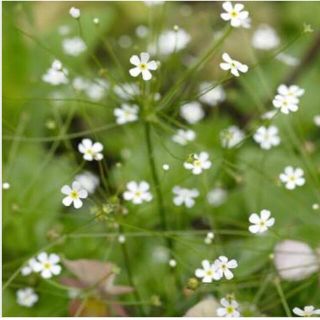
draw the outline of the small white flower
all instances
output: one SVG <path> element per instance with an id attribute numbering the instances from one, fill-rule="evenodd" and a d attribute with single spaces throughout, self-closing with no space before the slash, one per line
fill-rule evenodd
<path id="1" fill-rule="evenodd" d="M 320 205 L 318 203 L 314 203 L 313 205 L 312 203 L 312 209 L 314 210 L 318 210 L 320 207 Z"/>
<path id="2" fill-rule="evenodd" d="M 93 21 L 94 24 L 97 25 L 101 22 L 100 21 L 99 18 L 94 18 Z"/>
<path id="3" fill-rule="evenodd" d="M 299 99 L 300 97 L 304 95 L 305 90 L 296 85 L 293 85 L 287 86 L 283 84 L 279 86 L 277 90 L 279 95 L 281 95 L 285 97 L 289 97 L 288 96 Z"/>
<path id="4" fill-rule="evenodd" d="M 190 141 L 194 141 L 194 140 L 196 137 L 196 133 L 192 130 L 188 130 L 178 129 L 176 134 L 173 136 L 172 137 L 172 141 L 173 141 L 181 145 L 188 145 L 186 144 Z"/>
<path id="5" fill-rule="evenodd" d="M 272 110 L 267 112 L 266 112 L 261 115 L 261 119 L 265 120 L 269 120 L 273 119 L 278 112 L 277 110 Z"/>
<path id="6" fill-rule="evenodd" d="M 101 153 L 103 149 L 103 145 L 101 143 L 97 142 L 93 143 L 92 140 L 88 139 L 83 139 L 79 145 L 78 144 L 78 148 L 79 152 L 83 154 L 83 158 L 84 160 L 91 161 L 95 160 L 99 161 L 103 159 L 103 154 Z"/>
<path id="7" fill-rule="evenodd" d="M 71 7 L 69 11 L 69 15 L 70 14 L 72 18 L 77 19 L 81 18 L 80 17 L 80 9 L 79 9 L 75 7 Z"/>
<path id="8" fill-rule="evenodd" d="M 199 191 L 196 189 L 192 189 L 182 188 L 179 186 L 175 186 L 172 191 L 175 195 L 173 199 L 173 201 L 176 206 L 180 206 L 184 204 L 187 208 L 190 208 L 194 206 L 195 202 L 194 198 L 198 197 L 199 195 Z"/>
<path id="9" fill-rule="evenodd" d="M 28 288 L 20 289 L 16 292 L 16 295 L 17 303 L 22 306 L 27 307 L 31 307 L 37 302 L 39 298 L 37 294 L 35 293 L 34 289 L 27 287 Z"/>
<path id="10" fill-rule="evenodd" d="M 223 53 L 222 58 L 225 61 L 219 64 L 221 69 L 226 71 L 230 70 L 231 74 L 237 77 L 241 76 L 240 75 L 239 71 L 243 73 L 246 73 L 248 70 L 248 66 L 239 62 L 240 61 L 233 60 L 227 53 Z"/>
<path id="11" fill-rule="evenodd" d="M 135 30 L 136 35 L 140 38 L 145 38 L 149 34 L 149 30 L 147 26 L 143 25 L 139 25 Z"/>
<path id="12" fill-rule="evenodd" d="M 306 279 L 316 272 L 319 272 L 320 267 L 317 255 L 315 251 L 306 243 L 300 241 L 292 240 L 284 240 L 277 244 L 274 250 L 274 260 L 275 267 L 278 273 L 281 278 L 287 281 L 300 281 Z"/>
<path id="13" fill-rule="evenodd" d="M 290 96 L 283 96 L 279 94 L 277 94 L 274 98 L 272 102 L 274 107 L 278 109 L 280 109 L 281 112 L 285 114 L 289 114 L 290 112 L 294 112 L 298 111 L 299 107 L 298 105 L 299 101 L 297 98 Z"/>
<path id="14" fill-rule="evenodd" d="M 207 199 L 208 203 L 214 207 L 218 207 L 223 204 L 226 200 L 227 196 L 227 191 L 223 189 L 218 187 L 219 188 L 215 188 L 208 192 L 207 197 Z"/>
<path id="15" fill-rule="evenodd" d="M 210 243 L 211 245 L 213 238 L 214 240 L 214 233 L 212 232 L 208 232 L 204 240 L 204 243 L 209 245 Z"/>
<path id="16" fill-rule="evenodd" d="M 170 170 L 170 165 L 168 164 L 163 164 L 162 168 L 163 168 L 164 171 L 166 171 Z"/>
<path id="17" fill-rule="evenodd" d="M 320 315 L 320 309 L 316 309 L 314 306 L 310 305 L 311 306 L 305 306 L 304 309 L 303 309 L 296 307 L 293 309 L 293 313 L 299 316 L 304 317 L 310 317 L 314 315 Z"/>
<path id="18" fill-rule="evenodd" d="M 122 104 L 120 108 L 116 108 L 114 111 L 114 115 L 116 118 L 116 123 L 121 125 L 129 122 L 133 122 L 138 120 L 138 115 L 139 107 L 136 105 Z"/>
<path id="19" fill-rule="evenodd" d="M 314 123 L 316 126 L 320 127 L 320 115 L 315 115 L 313 119 Z"/>
<path id="20" fill-rule="evenodd" d="M 170 259 L 169 261 L 169 265 L 171 268 L 175 268 L 177 264 L 177 263 L 175 259 Z"/>
<path id="21" fill-rule="evenodd" d="M 85 92 L 88 97 L 89 98 L 94 101 L 100 101 L 106 94 L 107 89 L 108 91 L 109 86 L 108 82 L 106 80 L 102 79 L 95 79 L 95 81 L 91 82 L 89 82 L 87 87 L 85 88 Z"/>
<path id="22" fill-rule="evenodd" d="M 225 12 L 220 15 L 222 19 L 226 21 L 230 21 L 231 26 L 234 27 L 241 27 L 246 20 L 247 20 L 249 16 L 249 12 L 247 11 L 243 11 L 245 5 L 237 3 L 233 6 L 231 2 L 227 1 L 228 2 L 224 2 L 222 6 L 223 8 L 226 12 Z"/>
<path id="23" fill-rule="evenodd" d="M 199 89 L 199 95 L 202 95 L 198 98 L 201 102 L 213 107 L 217 105 L 225 100 L 226 96 L 225 92 L 222 86 L 218 85 L 212 89 L 208 89 L 212 87 L 212 84 L 208 82 L 204 82 L 200 84 Z"/>
<path id="24" fill-rule="evenodd" d="M 180 113 L 181 117 L 191 124 L 194 124 L 198 122 L 202 119 L 204 118 L 205 114 L 199 102 L 192 102 L 185 104 L 180 107 Z"/>
<path id="25" fill-rule="evenodd" d="M 62 64 L 59 60 L 54 60 L 51 66 L 47 71 L 42 77 L 42 80 L 52 85 L 54 85 L 67 84 L 68 82 L 68 73 L 67 69 L 64 68 Z"/>
<path id="26" fill-rule="evenodd" d="M 62 202 L 65 206 L 69 206 L 73 203 L 74 208 L 78 209 L 82 207 L 83 203 L 81 199 L 84 199 L 88 197 L 88 191 L 83 188 L 81 184 L 77 181 L 72 182 L 72 187 L 65 185 L 61 188 L 61 193 L 65 194 L 67 196 L 63 198 Z"/>
<path id="27" fill-rule="evenodd" d="M 217 266 L 217 271 L 221 278 L 223 276 L 228 280 L 232 279 L 234 276 L 230 269 L 233 269 L 238 267 L 238 264 L 236 260 L 234 259 L 233 259 L 229 261 L 227 257 L 223 256 L 221 256 L 215 261 Z"/>
<path id="28" fill-rule="evenodd" d="M 118 236 L 118 241 L 120 244 L 124 244 L 126 242 L 126 238 L 125 235 L 122 234 Z"/>
<path id="29" fill-rule="evenodd" d="M 99 183 L 99 178 L 95 175 L 92 173 L 88 171 L 84 171 L 84 172 L 80 174 L 75 176 L 75 181 L 79 182 L 82 187 L 87 190 L 89 194 L 95 193 L 94 192 L 97 187 L 98 187 Z"/>
<path id="30" fill-rule="evenodd" d="M 87 47 L 84 41 L 79 37 L 73 37 L 75 38 L 64 39 L 62 43 L 63 49 L 65 54 L 73 56 L 78 56 L 82 53 L 87 49 Z"/>
<path id="31" fill-rule="evenodd" d="M 278 134 L 278 128 L 274 126 L 272 126 L 266 127 L 262 126 L 258 128 L 253 137 L 255 141 L 259 144 L 262 149 L 268 150 L 275 146 L 279 145 L 281 140 Z"/>
<path id="32" fill-rule="evenodd" d="M 114 91 L 117 96 L 122 99 L 127 101 L 132 100 L 138 95 L 139 95 L 139 90 L 140 92 L 138 85 L 134 83 L 122 83 L 124 84 L 116 85 L 113 89 Z"/>
<path id="33" fill-rule="evenodd" d="M 136 77 L 142 74 L 142 76 L 143 80 L 147 81 L 151 79 L 152 77 L 150 70 L 155 70 L 159 67 L 158 66 L 155 60 L 149 61 L 150 57 L 149 53 L 143 52 L 140 55 L 140 59 L 137 55 L 133 55 L 130 59 L 130 63 L 134 65 L 135 67 L 130 69 L 129 72 L 131 76 Z"/>
<path id="34" fill-rule="evenodd" d="M 230 299 L 222 298 L 220 301 L 221 307 L 217 309 L 217 315 L 220 317 L 240 317 L 240 313 L 238 309 L 239 308 L 239 304 L 234 299 Z"/>
<path id="35" fill-rule="evenodd" d="M 52 253 L 48 255 L 46 252 L 42 252 L 37 256 L 36 260 L 33 264 L 33 270 L 36 272 L 40 273 L 41 277 L 45 279 L 49 279 L 55 275 L 59 275 L 60 274 L 62 269 L 60 265 L 59 264 L 60 260 L 59 256 L 53 253 Z"/>
<path id="36" fill-rule="evenodd" d="M 236 126 L 230 126 L 230 127 L 222 131 L 220 134 L 221 143 L 224 148 L 226 148 L 230 149 L 234 147 L 239 145 L 242 140 L 243 140 L 245 136 L 243 131 L 241 130 Z"/>
<path id="37" fill-rule="evenodd" d="M 133 204 L 140 204 L 144 202 L 144 201 L 149 202 L 152 200 L 152 195 L 149 191 L 150 187 L 148 183 L 144 181 L 138 182 L 132 181 L 128 183 L 127 184 L 127 189 L 128 190 L 123 193 L 123 198 L 128 201 L 132 201 Z"/>
<path id="38" fill-rule="evenodd" d="M 251 224 L 253 225 L 249 226 L 249 231 L 252 233 L 263 233 L 269 229 L 267 228 L 269 228 L 274 225 L 275 221 L 275 219 L 271 217 L 271 212 L 268 210 L 263 209 L 265 210 L 261 210 L 260 215 L 253 213 L 250 215 L 249 220 Z"/>
<path id="39" fill-rule="evenodd" d="M 34 269 L 33 267 L 36 261 L 36 259 L 34 258 L 30 258 L 32 259 L 29 259 L 26 265 L 21 268 L 21 275 L 23 276 L 27 276 L 31 274 L 33 271 L 34 273 Z"/>
<path id="40" fill-rule="evenodd" d="M 90 84 L 88 80 L 82 77 L 75 77 L 72 82 L 72 85 L 74 89 L 81 92 L 86 90 Z"/>
<path id="41" fill-rule="evenodd" d="M 6 190 L 10 189 L 10 183 L 8 182 L 4 182 L 2 183 L 2 187 L 5 191 Z"/>
<path id="42" fill-rule="evenodd" d="M 187 162 L 184 162 L 184 166 L 187 170 L 191 170 L 193 174 L 197 175 L 201 174 L 203 170 L 206 170 L 210 168 L 212 164 L 210 160 L 209 159 L 209 154 L 206 152 L 202 152 L 199 154 L 193 154 L 191 160 Z"/>
<path id="43" fill-rule="evenodd" d="M 202 269 L 200 268 L 196 269 L 195 272 L 195 276 L 199 278 L 201 278 L 203 283 L 210 283 L 214 280 L 218 280 L 221 279 L 221 275 L 217 272 L 217 267 L 216 263 L 211 264 L 208 260 L 203 260 L 201 264 L 202 264 Z"/>
<path id="44" fill-rule="evenodd" d="M 268 25 L 264 24 L 261 24 L 256 30 L 253 35 L 252 40 L 252 46 L 257 49 L 264 50 L 270 50 L 275 48 L 279 46 L 280 42 L 280 40 L 276 32 L 273 28 Z"/>
<path id="45" fill-rule="evenodd" d="M 294 168 L 291 166 L 287 166 L 284 170 L 284 172 L 279 175 L 280 180 L 284 183 L 286 188 L 290 190 L 294 190 L 297 186 L 301 186 L 305 184 L 304 171 L 300 168 Z"/>
<path id="46" fill-rule="evenodd" d="M 276 57 L 276 59 L 282 62 L 287 65 L 292 66 L 296 66 L 300 64 L 300 60 L 297 58 L 291 55 L 280 52 Z"/>
<path id="47" fill-rule="evenodd" d="M 60 27 L 59 25 L 58 31 L 60 35 L 64 36 L 70 33 L 70 31 L 71 31 L 69 26 L 67 25 L 61 25 Z"/>

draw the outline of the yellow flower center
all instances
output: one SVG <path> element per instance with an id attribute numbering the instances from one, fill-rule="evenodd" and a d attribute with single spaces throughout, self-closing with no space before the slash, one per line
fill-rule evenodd
<path id="1" fill-rule="evenodd" d="M 79 196 L 77 191 L 76 190 L 72 190 L 70 194 L 70 197 L 73 199 L 78 199 Z"/>
<path id="2" fill-rule="evenodd" d="M 201 161 L 199 160 L 195 160 L 194 159 L 193 164 L 195 167 L 200 167 L 201 165 Z"/>
<path id="3" fill-rule="evenodd" d="M 233 10 L 232 10 L 230 14 L 232 16 L 230 17 L 236 18 L 238 15 L 237 11 Z"/>
<path id="4" fill-rule="evenodd" d="M 232 314 L 234 312 L 234 308 L 235 307 L 230 306 L 226 307 L 226 311 L 228 314 Z"/>
<path id="5" fill-rule="evenodd" d="M 47 269 L 51 269 L 52 266 L 50 262 L 45 262 L 43 265 L 44 268 Z"/>
<path id="6" fill-rule="evenodd" d="M 143 63 L 140 64 L 140 69 L 142 70 L 146 70 L 147 68 L 147 64 Z"/>
<path id="7" fill-rule="evenodd" d="M 136 191 L 135 194 L 136 197 L 139 197 L 143 194 L 139 191 Z"/>

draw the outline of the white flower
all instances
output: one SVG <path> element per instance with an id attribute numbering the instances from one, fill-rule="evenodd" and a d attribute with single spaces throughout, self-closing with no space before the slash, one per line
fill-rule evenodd
<path id="1" fill-rule="evenodd" d="M 102 79 L 95 79 L 95 81 L 91 82 L 89 82 L 87 87 L 85 88 L 85 92 L 88 97 L 89 98 L 94 101 L 98 101 L 102 99 L 105 95 L 109 87 L 109 85 L 107 81 Z"/>
<path id="2" fill-rule="evenodd" d="M 276 245 L 274 252 L 274 263 L 277 270 L 281 278 L 287 281 L 300 281 L 306 279 L 314 273 L 319 271 L 320 267 L 317 256 L 313 249 L 306 243 L 300 241 L 290 240 L 284 240 Z"/>
<path id="3" fill-rule="evenodd" d="M 284 172 L 279 175 L 280 180 L 284 183 L 286 188 L 290 190 L 294 190 L 297 186 L 301 186 L 305 184 L 304 171 L 300 168 L 294 168 L 291 166 L 287 166 L 284 170 Z"/>
<path id="4" fill-rule="evenodd" d="M 185 119 L 188 123 L 193 124 L 197 123 L 199 121 L 204 118 L 205 114 L 199 102 L 191 102 L 186 104 L 185 104 L 180 107 L 180 113 L 181 117 Z"/>
<path id="5" fill-rule="evenodd" d="M 274 126 L 272 126 L 266 127 L 262 126 L 258 128 L 253 137 L 255 141 L 259 144 L 262 149 L 268 150 L 275 146 L 279 145 L 281 140 L 279 136 L 278 135 L 278 128 Z"/>
<path id="6" fill-rule="evenodd" d="M 273 119 L 278 112 L 277 110 L 272 110 L 267 112 L 266 112 L 261 115 L 261 119 L 265 120 L 269 120 Z"/>
<path id="7" fill-rule="evenodd" d="M 34 258 L 30 258 L 32 259 L 29 259 L 26 265 L 21 268 L 21 275 L 23 276 L 27 276 L 31 274 L 33 271 L 34 273 L 34 267 L 33 269 L 34 264 L 36 261 L 36 259 Z"/>
<path id="8" fill-rule="evenodd" d="M 199 154 L 193 154 L 191 160 L 187 162 L 184 162 L 184 167 L 188 170 L 192 170 L 192 173 L 196 175 L 198 175 L 202 173 L 202 171 L 210 168 L 212 164 L 210 160 L 209 159 L 209 154 L 206 152 L 202 152 Z"/>
<path id="9" fill-rule="evenodd" d="M 169 261 L 169 265 L 171 268 L 175 268 L 177 264 L 177 263 L 175 259 L 170 259 Z"/>
<path id="10" fill-rule="evenodd" d="M 100 22 L 99 18 L 94 18 L 93 21 L 94 24 L 98 25 Z"/>
<path id="11" fill-rule="evenodd" d="M 64 39 L 62 43 L 63 49 L 65 54 L 73 56 L 77 56 L 84 52 L 87 48 L 87 47 L 84 41 L 79 37 L 73 37 L 75 38 Z"/>
<path id="12" fill-rule="evenodd" d="M 204 240 L 204 243 L 209 245 L 210 243 L 211 245 L 213 238 L 214 240 L 214 233 L 212 232 L 208 232 Z"/>
<path id="13" fill-rule="evenodd" d="M 84 172 L 80 174 L 75 176 L 75 181 L 79 182 L 82 188 L 86 189 L 90 195 L 91 194 L 94 193 L 95 189 L 98 187 L 99 183 L 99 178 L 95 175 L 92 173 L 88 171 L 84 171 Z"/>
<path id="14" fill-rule="evenodd" d="M 192 189 L 182 188 L 179 186 L 175 186 L 172 191 L 175 195 L 173 199 L 173 201 L 176 206 L 180 206 L 184 204 L 187 208 L 192 208 L 195 203 L 194 197 L 195 198 L 199 196 L 199 191 L 196 189 Z"/>
<path id="15" fill-rule="evenodd" d="M 6 190 L 10 189 L 10 183 L 8 182 L 4 182 L 2 183 L 2 187 L 5 191 Z"/>
<path id="16" fill-rule="evenodd" d="M 310 317 L 314 315 L 320 315 L 320 309 L 315 309 L 315 307 L 311 305 L 309 306 L 305 306 L 304 309 L 303 309 L 296 307 L 293 309 L 293 313 L 299 316 L 304 317 Z"/>
<path id="17" fill-rule="evenodd" d="M 135 67 L 130 69 L 129 72 L 131 76 L 136 77 L 142 74 L 142 76 L 143 80 L 147 81 L 151 79 L 152 77 L 150 70 L 156 70 L 158 67 L 157 62 L 153 60 L 149 62 L 150 56 L 148 53 L 144 52 L 143 51 L 140 55 L 140 59 L 137 55 L 133 55 L 130 59 L 130 63 L 134 65 Z"/>
<path id="18" fill-rule="evenodd" d="M 91 161 L 96 160 L 98 161 L 103 159 L 103 154 L 101 153 L 103 149 L 103 145 L 101 143 L 97 142 L 93 143 L 92 140 L 88 139 L 83 139 L 79 145 L 78 144 L 78 148 L 79 152 L 83 154 L 83 156 L 84 160 Z"/>
<path id="19" fill-rule="evenodd" d="M 276 59 L 282 62 L 287 65 L 292 66 L 296 66 L 300 64 L 300 60 L 297 58 L 288 54 L 281 52 L 276 57 Z"/>
<path id="20" fill-rule="evenodd" d="M 211 264 L 208 260 L 203 260 L 201 264 L 202 264 L 202 269 L 200 268 L 196 269 L 195 272 L 195 276 L 199 278 L 201 278 L 203 283 L 210 283 L 214 280 L 218 280 L 222 278 L 221 277 L 219 273 L 217 272 L 217 268 L 216 263 Z"/>
<path id="21" fill-rule="evenodd" d="M 291 97 L 299 99 L 302 95 L 304 95 L 305 90 L 296 85 L 293 85 L 287 86 L 283 84 L 279 86 L 277 90 L 279 95 L 281 95 L 285 97 Z"/>
<path id="22" fill-rule="evenodd" d="M 134 105 L 122 104 L 120 108 L 116 108 L 114 111 L 114 114 L 116 118 L 116 123 L 121 125 L 129 122 L 133 122 L 138 120 L 138 115 L 139 107 L 136 105 Z"/>
<path id="23" fill-rule="evenodd" d="M 133 83 L 122 83 L 124 84 L 116 85 L 113 89 L 116 95 L 120 98 L 127 101 L 132 99 L 139 94 L 139 88 L 137 84 Z"/>
<path id="24" fill-rule="evenodd" d="M 199 89 L 199 95 L 201 95 L 199 98 L 200 101 L 212 107 L 217 105 L 225 100 L 226 96 L 225 92 L 222 86 L 221 85 L 217 85 L 217 86 L 211 89 L 212 85 L 212 84 L 208 82 L 204 82 L 200 84 Z"/>
<path id="25" fill-rule="evenodd" d="M 149 48 L 150 52 L 156 54 L 158 49 L 158 53 L 162 55 L 169 55 L 175 52 L 177 52 L 185 48 L 190 41 L 191 39 L 190 35 L 183 29 L 179 28 L 178 30 L 168 30 L 161 33 L 156 44 L 152 44 Z"/>
<path id="26" fill-rule="evenodd" d="M 34 289 L 27 287 L 28 288 L 20 289 L 16 292 L 16 295 L 17 303 L 22 306 L 27 307 L 31 307 L 37 302 L 39 298 L 37 294 L 35 293 Z"/>
<path id="27" fill-rule="evenodd" d="M 36 260 L 33 264 L 33 270 L 36 272 L 40 273 L 41 277 L 45 279 L 48 279 L 55 275 L 59 275 L 60 274 L 62 269 L 60 265 L 59 264 L 60 260 L 59 256 L 53 253 L 49 254 L 49 255 L 45 252 L 43 252 L 38 255 Z"/>
<path id="28" fill-rule="evenodd" d="M 144 38 L 149 34 L 149 30 L 147 26 L 143 25 L 139 25 L 135 30 L 136 35 L 140 38 Z"/>
<path id="29" fill-rule="evenodd" d="M 273 28 L 268 25 L 264 24 L 261 24 L 256 30 L 253 35 L 252 40 L 252 46 L 257 49 L 264 50 L 270 50 L 275 48 L 279 46 L 280 42 L 280 40 L 276 32 Z"/>
<path id="30" fill-rule="evenodd" d="M 63 68 L 62 63 L 58 60 L 54 60 L 51 66 L 47 71 L 42 77 L 42 80 L 52 85 L 68 84 L 68 79 L 67 77 L 68 73 L 67 69 Z"/>
<path id="31" fill-rule="evenodd" d="M 222 13 L 220 15 L 222 19 L 226 21 L 230 21 L 231 26 L 234 27 L 241 27 L 244 22 L 248 19 L 249 15 L 248 11 L 243 11 L 245 5 L 237 3 L 233 6 L 231 2 L 227 1 L 228 2 L 224 2 L 222 6 L 223 8 L 226 12 Z"/>
<path id="32" fill-rule="evenodd" d="M 228 148 L 229 149 L 239 145 L 239 143 L 243 140 L 245 136 L 243 131 L 241 130 L 236 126 L 230 126 L 230 127 L 222 131 L 220 134 L 221 143 L 224 148 Z"/>
<path id="33" fill-rule="evenodd" d="M 233 259 L 229 261 L 227 257 L 223 256 L 220 256 L 215 262 L 217 266 L 217 272 L 219 273 L 220 277 L 224 277 L 223 276 L 228 280 L 232 279 L 234 276 L 232 272 L 228 269 L 233 269 L 238 267 L 238 265 L 237 261 Z"/>
<path id="34" fill-rule="evenodd" d="M 58 31 L 60 35 L 64 36 L 70 33 L 70 31 L 71 31 L 69 26 L 67 25 L 61 25 L 60 27 L 59 25 Z"/>
<path id="35" fill-rule="evenodd" d="M 238 309 L 239 308 L 239 304 L 234 299 L 230 299 L 222 298 L 220 301 L 221 307 L 217 309 L 217 315 L 220 317 L 240 317 L 240 313 Z"/>
<path id="36" fill-rule="evenodd" d="M 173 141 L 181 145 L 188 145 L 186 144 L 190 141 L 194 141 L 194 140 L 196 137 L 196 133 L 192 130 L 188 130 L 178 129 L 176 134 L 173 136 L 172 137 L 172 141 Z"/>
<path id="37" fill-rule="evenodd" d="M 250 223 L 253 225 L 249 226 L 249 231 L 252 233 L 263 233 L 269 229 L 267 228 L 269 228 L 274 225 L 275 219 L 271 217 L 271 212 L 268 210 L 263 209 L 260 213 L 260 217 L 257 213 L 252 213 L 249 218 Z"/>
<path id="38" fill-rule="evenodd" d="M 316 126 L 320 127 L 320 115 L 315 115 L 313 119 L 314 122 Z"/>
<path id="39" fill-rule="evenodd" d="M 170 170 L 170 165 L 168 164 L 163 164 L 162 168 L 163 168 L 164 171 L 166 171 Z"/>
<path id="40" fill-rule="evenodd" d="M 72 85 L 75 90 L 80 91 L 84 91 L 88 88 L 89 84 L 89 81 L 86 79 L 82 77 L 75 77 L 72 82 Z"/>
<path id="41" fill-rule="evenodd" d="M 75 7 L 71 7 L 69 11 L 69 15 L 70 14 L 72 18 L 77 19 L 81 18 L 80 17 L 80 9 L 79 9 Z"/>
<path id="42" fill-rule="evenodd" d="M 126 238 L 125 235 L 121 234 L 118 236 L 118 241 L 120 244 L 124 244 L 126 242 Z"/>
<path id="43" fill-rule="evenodd" d="M 82 207 L 83 203 L 81 199 L 84 199 L 88 197 L 88 191 L 82 187 L 82 185 L 77 181 L 72 182 L 72 187 L 65 185 L 61 188 L 61 193 L 65 194 L 67 196 L 63 198 L 62 202 L 65 206 L 69 206 L 73 203 L 74 208 L 78 209 Z"/>
<path id="44" fill-rule="evenodd" d="M 227 196 L 227 191 L 223 189 L 218 187 L 219 188 L 215 188 L 208 192 L 207 197 L 207 199 L 208 203 L 214 207 L 218 207 L 223 204 L 226 200 Z"/>
<path id="45" fill-rule="evenodd" d="M 285 114 L 289 114 L 291 112 L 295 112 L 297 111 L 299 107 L 298 106 L 299 101 L 296 97 L 290 96 L 284 96 L 279 94 L 275 96 L 272 102 L 274 107 L 278 109 L 280 109 L 281 112 Z"/>
<path id="46" fill-rule="evenodd" d="M 223 53 L 222 58 L 225 61 L 219 64 L 221 69 L 226 71 L 230 70 L 231 74 L 237 77 L 241 76 L 240 75 L 239 71 L 243 73 L 246 73 L 248 70 L 248 66 L 237 61 L 232 59 L 227 53 Z"/>
<path id="47" fill-rule="evenodd" d="M 127 189 L 128 190 L 123 193 L 123 198 L 128 201 L 132 201 L 133 204 L 140 204 L 144 202 L 144 201 L 148 202 L 152 200 L 152 195 L 149 191 L 149 187 L 150 188 L 148 183 L 144 181 L 138 182 L 132 181 L 128 183 L 127 184 Z"/>

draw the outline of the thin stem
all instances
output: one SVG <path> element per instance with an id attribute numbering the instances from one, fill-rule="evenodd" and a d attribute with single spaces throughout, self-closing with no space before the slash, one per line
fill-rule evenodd
<path id="1" fill-rule="evenodd" d="M 289 307 L 287 302 L 283 291 L 280 282 L 279 278 L 275 279 L 274 283 L 278 293 L 281 300 L 281 302 L 286 313 L 287 317 L 292 317 L 292 315 Z"/>

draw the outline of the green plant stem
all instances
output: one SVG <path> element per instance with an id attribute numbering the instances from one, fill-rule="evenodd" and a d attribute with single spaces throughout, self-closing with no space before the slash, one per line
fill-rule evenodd
<path id="1" fill-rule="evenodd" d="M 286 313 L 287 317 L 292 317 L 292 315 L 289 307 L 287 302 L 283 291 L 281 286 L 279 278 L 278 280 L 277 278 L 274 282 L 276 288 L 278 293 L 281 300 L 281 302 Z"/>

